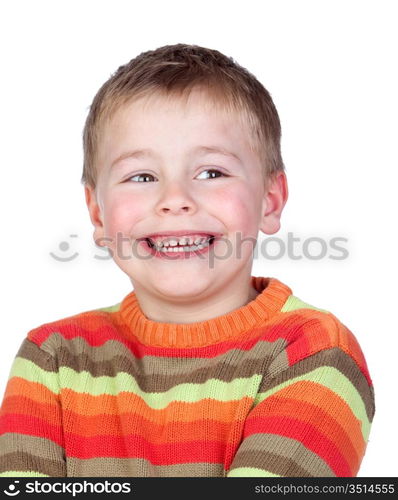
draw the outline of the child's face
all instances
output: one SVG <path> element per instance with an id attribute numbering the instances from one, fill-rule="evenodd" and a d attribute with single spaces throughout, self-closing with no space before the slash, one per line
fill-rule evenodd
<path id="1" fill-rule="evenodd" d="M 248 132 L 236 117 L 215 111 L 203 94 L 194 90 L 186 106 L 179 100 L 167 100 L 159 96 L 139 100 L 122 107 L 105 127 L 98 153 L 98 180 L 95 192 L 86 187 L 86 196 L 91 218 L 95 226 L 94 238 L 98 244 L 108 246 L 116 263 L 130 277 L 135 289 L 176 300 L 200 300 L 205 294 L 228 287 L 233 283 L 245 283 L 251 273 L 253 246 L 257 238 L 259 229 L 270 233 L 275 232 L 274 226 L 267 226 L 265 214 L 276 207 L 268 207 L 270 200 L 265 188 L 259 158 L 250 148 Z M 154 256 L 145 242 L 140 242 L 140 237 L 172 231 L 217 234 L 219 238 L 202 254 L 189 253 L 167 254 L 166 258 Z M 209 150 L 213 148 L 233 152 L 236 157 Z M 132 154 L 135 150 L 151 150 L 146 153 Z"/>

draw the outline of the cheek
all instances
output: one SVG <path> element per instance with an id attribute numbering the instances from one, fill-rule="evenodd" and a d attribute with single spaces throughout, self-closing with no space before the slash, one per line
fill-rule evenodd
<path id="1" fill-rule="evenodd" d="M 137 202 L 130 196 L 125 196 L 122 194 L 119 195 L 106 200 L 106 207 L 104 219 L 105 233 L 110 237 L 114 237 L 119 232 L 126 235 L 130 234 L 132 228 L 137 220 L 139 220 L 143 211 L 142 204 Z"/>
<path id="2" fill-rule="evenodd" d="M 247 189 L 237 188 L 218 192 L 215 198 L 214 205 L 216 212 L 220 216 L 228 227 L 236 231 L 241 230 L 246 233 L 253 233 L 257 234 L 258 229 L 259 213 L 261 206 L 252 191 Z"/>

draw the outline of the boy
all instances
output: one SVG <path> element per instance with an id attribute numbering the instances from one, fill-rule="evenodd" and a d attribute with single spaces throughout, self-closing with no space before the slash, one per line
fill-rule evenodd
<path id="1" fill-rule="evenodd" d="M 374 392 L 363 354 L 353 334 L 332 314 L 302 302 L 278 279 L 251 276 L 253 253 L 259 230 L 271 235 L 279 230 L 281 214 L 288 196 L 286 177 L 280 151 L 280 122 L 271 97 L 253 75 L 220 52 L 192 45 L 177 44 L 142 53 L 119 70 L 97 91 L 84 128 L 84 169 L 82 179 L 96 243 L 108 247 L 116 263 L 129 277 L 135 290 L 114 307 L 90 311 L 34 328 L 23 343 L 12 368 L 2 408 L 0 434 L 0 467 L 3 475 L 34 476 L 356 476 L 364 454 L 374 413 Z"/>

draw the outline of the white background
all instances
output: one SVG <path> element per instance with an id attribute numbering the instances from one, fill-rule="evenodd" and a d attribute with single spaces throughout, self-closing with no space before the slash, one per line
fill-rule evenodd
<path id="1" fill-rule="evenodd" d="M 285 241 L 289 231 L 301 240 L 295 248 L 298 255 L 305 239 L 315 235 L 328 241 L 333 237 L 346 237 L 349 256 L 346 260 L 308 259 L 255 260 L 252 275 L 275 276 L 290 286 L 295 294 L 311 304 L 332 311 L 353 331 L 363 348 L 376 390 L 376 414 L 360 476 L 397 476 L 397 324 L 396 320 L 397 246 L 397 144 L 398 90 L 397 65 L 398 31 L 396 1 L 316 1 L 157 1 L 55 1 L 12 1 L 0 3 L 1 74 L 0 82 L 1 184 L 1 268 L 2 316 L 0 364 L 0 391 L 2 395 L 14 355 L 29 330 L 41 324 L 93 308 L 114 305 L 132 290 L 129 279 L 113 262 L 96 260 L 93 255 L 104 255 L 92 242 L 92 230 L 80 181 L 82 162 L 81 133 L 89 105 L 100 85 L 120 66 L 142 52 L 167 44 L 190 43 L 218 49 L 251 71 L 271 93 L 281 116 L 283 135 L 283 153 L 291 192 L 278 237 Z M 56 261 L 49 252 L 62 256 L 79 255 L 67 263 Z M 69 251 L 59 249 L 61 241 L 70 244 Z M 315 244 L 310 250 L 315 257 L 320 250 Z"/>

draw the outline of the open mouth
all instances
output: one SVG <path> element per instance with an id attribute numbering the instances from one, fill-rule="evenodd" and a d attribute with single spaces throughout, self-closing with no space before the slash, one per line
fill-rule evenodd
<path id="1" fill-rule="evenodd" d="M 172 253 L 193 252 L 203 250 L 204 248 L 209 247 L 214 244 L 215 236 L 209 234 L 209 238 L 205 241 L 197 245 L 193 244 L 191 245 L 183 244 L 185 245 L 176 244 L 178 245 L 159 246 L 154 243 L 150 238 L 144 238 L 148 246 L 155 251 L 165 253 L 174 252 Z"/>

